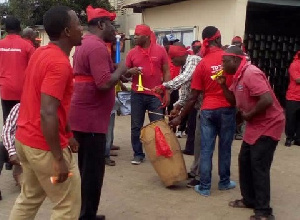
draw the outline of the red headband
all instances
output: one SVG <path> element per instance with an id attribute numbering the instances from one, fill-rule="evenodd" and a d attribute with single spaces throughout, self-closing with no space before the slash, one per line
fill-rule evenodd
<path id="1" fill-rule="evenodd" d="M 238 54 L 224 52 L 223 56 L 232 56 L 241 58 L 242 60 L 239 67 L 238 68 L 234 76 L 234 80 L 235 79 L 241 78 L 239 77 L 241 76 L 243 67 L 247 64 L 247 60 L 245 55 L 236 55 Z"/>
<path id="2" fill-rule="evenodd" d="M 175 57 L 180 57 L 186 55 L 188 55 L 188 52 L 186 48 L 181 46 L 170 45 L 169 48 L 169 49 L 168 53 L 171 59 Z"/>
<path id="3" fill-rule="evenodd" d="M 151 36 L 152 32 L 149 26 L 145 25 L 137 25 L 135 29 L 135 35 L 150 36 Z"/>
<path id="4" fill-rule="evenodd" d="M 94 19 L 97 18 L 108 17 L 111 21 L 115 20 L 116 16 L 116 13 L 111 13 L 104 9 L 100 8 L 94 8 L 90 5 L 91 6 L 88 6 L 86 10 L 88 19 L 88 23 L 89 22 Z"/>
<path id="5" fill-rule="evenodd" d="M 213 35 L 213 36 L 209 38 L 205 38 L 203 41 L 203 45 L 202 45 L 200 53 L 201 57 L 204 57 L 207 53 L 209 50 L 209 42 L 215 40 L 220 37 L 221 37 L 221 34 L 219 30 Z"/>
<path id="6" fill-rule="evenodd" d="M 233 42 L 238 42 L 242 43 L 242 38 L 238 36 L 237 36 L 233 38 L 232 41 Z"/>
<path id="7" fill-rule="evenodd" d="M 295 60 L 299 60 L 300 51 L 299 51 L 295 54 L 294 59 Z"/>

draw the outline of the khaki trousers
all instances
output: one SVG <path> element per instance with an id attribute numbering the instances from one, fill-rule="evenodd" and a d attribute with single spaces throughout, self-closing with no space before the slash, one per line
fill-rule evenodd
<path id="1" fill-rule="evenodd" d="M 63 183 L 53 185 L 50 181 L 50 177 L 56 174 L 55 173 L 52 165 L 54 159 L 51 152 L 32 148 L 23 144 L 16 140 L 16 145 L 17 153 L 23 169 L 23 174 L 21 186 L 21 192 L 17 199 L 13 208 L 9 220 L 34 220 L 38 210 L 47 196 L 54 205 L 51 220 L 78 220 L 81 206 L 81 182 L 78 169 L 71 152 L 69 148 L 65 148 L 63 151 L 63 155 L 69 167 L 70 172 L 74 174 Z"/>

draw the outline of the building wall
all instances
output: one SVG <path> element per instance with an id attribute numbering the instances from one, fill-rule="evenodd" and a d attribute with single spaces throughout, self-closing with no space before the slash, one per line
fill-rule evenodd
<path id="1" fill-rule="evenodd" d="M 198 26 L 198 36 L 195 37 L 201 40 L 201 34 L 204 27 L 211 25 L 215 26 L 221 30 L 223 44 L 230 44 L 232 37 L 237 35 L 242 36 L 244 35 L 247 5 L 247 0 L 189 0 L 191 1 L 186 1 L 169 5 L 146 9 L 143 13 L 143 21 L 153 29 L 160 29 L 174 27 L 191 27 Z"/>

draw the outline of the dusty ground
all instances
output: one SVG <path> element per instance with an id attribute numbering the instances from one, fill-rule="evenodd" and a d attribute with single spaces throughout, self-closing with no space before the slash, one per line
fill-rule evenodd
<path id="1" fill-rule="evenodd" d="M 185 183 L 173 189 L 168 189 L 164 188 L 149 161 L 139 166 L 134 166 L 129 163 L 132 158 L 132 152 L 130 142 L 130 117 L 117 117 L 115 133 L 115 144 L 121 146 L 120 155 L 116 158 L 117 167 L 107 167 L 104 184 L 102 192 L 101 204 L 99 208 L 99 213 L 105 214 L 108 220 L 151 220 L 155 219 L 162 220 L 207 220 L 239 220 L 248 219 L 252 212 L 251 210 L 232 209 L 227 205 L 230 200 L 240 198 L 239 187 L 233 190 L 222 192 L 217 190 L 218 177 L 217 170 L 217 152 L 215 152 L 214 161 L 212 192 L 211 196 L 207 198 L 201 196 L 192 190 L 185 187 Z M 300 201 L 299 197 L 300 183 L 300 147 L 294 146 L 290 148 L 284 147 L 282 141 L 276 152 L 272 169 L 272 204 L 277 220 L 300 220 Z M 14 184 L 10 171 L 4 171 L 0 178 L 0 187 L 4 198 L 0 203 L 0 220 L 4 220 L 8 219 L 9 213 L 20 190 Z M 233 144 L 232 165 L 232 180 L 238 181 L 238 176 L 237 157 L 241 143 L 235 140 Z M 46 200 L 40 210 L 36 219 L 46 220 L 50 218 L 51 208 L 51 204 Z M 185 156 L 187 168 L 191 165 L 193 157 L 189 156 Z M 185 139 L 180 139 L 180 143 L 184 147 Z"/>

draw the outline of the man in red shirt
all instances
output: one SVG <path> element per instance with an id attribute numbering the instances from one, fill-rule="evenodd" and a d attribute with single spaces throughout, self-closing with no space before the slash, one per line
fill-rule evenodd
<path id="1" fill-rule="evenodd" d="M 163 111 L 160 100 L 151 92 L 147 90 L 142 91 L 138 91 L 138 74 L 143 74 L 141 75 L 143 86 L 149 89 L 152 89 L 157 86 L 162 84 L 162 81 L 166 82 L 170 80 L 170 76 L 167 53 L 164 48 L 157 44 L 156 41 L 155 36 L 148 25 L 137 25 L 135 32 L 135 41 L 136 47 L 129 51 L 126 60 L 126 66 L 131 69 L 127 72 L 133 76 L 132 81 L 131 106 L 131 142 L 134 153 L 134 157 L 131 163 L 138 166 L 145 159 L 145 154 L 143 153 L 142 144 L 140 140 L 140 132 L 144 122 L 146 109 L 157 114 L 149 113 L 149 118 L 151 122 L 163 118 Z"/>
<path id="2" fill-rule="evenodd" d="M 221 70 L 223 50 L 221 48 L 221 36 L 220 32 L 216 27 L 208 26 L 202 31 L 203 45 L 200 52 L 203 58 L 196 68 L 193 76 L 191 88 L 192 88 L 191 97 L 182 111 L 179 116 L 170 122 L 171 126 L 174 126 L 179 124 L 182 118 L 189 114 L 197 101 L 200 94 L 203 92 L 203 102 L 201 107 L 200 120 L 197 126 L 200 126 L 201 134 L 201 147 L 199 168 L 200 184 L 195 186 L 195 191 L 204 196 L 209 196 L 211 187 L 212 159 L 216 141 L 216 137 L 219 136 L 219 174 L 220 178 L 219 185 L 219 190 L 226 190 L 235 188 L 236 184 L 235 182 L 230 180 L 231 152 L 231 147 L 233 140 L 235 125 L 235 108 L 227 101 L 219 84 L 210 77 Z M 228 86 L 232 82 L 228 79 Z"/>
<path id="3" fill-rule="evenodd" d="M 0 86 L 1 100 L 3 115 L 3 121 L 5 121 L 13 106 L 20 102 L 23 87 L 25 76 L 25 70 L 28 64 L 29 60 L 35 49 L 30 43 L 20 37 L 20 31 L 21 33 L 20 20 L 10 16 L 5 19 L 5 29 L 8 35 L 2 40 L 0 40 Z"/>
<path id="4" fill-rule="evenodd" d="M 72 69 L 68 57 L 73 46 L 80 45 L 82 36 L 82 28 L 76 13 L 67 7 L 61 6 L 57 6 L 52 8 L 45 13 L 43 22 L 46 31 L 49 36 L 50 42 L 47 46 L 41 47 L 35 52 L 31 58 L 27 69 L 20 109 L 19 117 L 17 122 L 16 141 L 16 147 L 18 156 L 23 169 L 23 179 L 21 184 L 22 190 L 11 212 L 10 220 L 27 219 L 34 219 L 37 211 L 47 196 L 54 205 L 53 211 L 51 219 L 78 219 L 80 207 L 80 179 L 79 172 L 72 155 L 71 148 L 75 153 L 78 149 L 78 145 L 74 139 L 67 123 L 68 115 L 73 87 L 73 78 Z"/>
<path id="5" fill-rule="evenodd" d="M 229 89 L 226 83 L 225 76 L 218 79 L 226 97 L 231 104 L 236 104 L 237 108 L 241 110 L 243 118 L 247 122 L 239 157 L 239 168 L 240 186 L 242 199 L 233 201 L 229 203 L 230 206 L 238 208 L 254 208 L 255 215 L 251 216 L 249 220 L 268 220 L 275 219 L 270 208 L 270 170 L 275 150 L 284 128 L 285 120 L 283 110 L 278 101 L 264 73 L 255 66 L 248 62 L 246 57 L 240 47 L 233 46 L 227 49 L 223 57 L 223 67 L 225 72 L 230 75 L 234 75 L 233 82 Z"/>
<path id="6" fill-rule="evenodd" d="M 84 37 L 81 46 L 77 47 L 74 56 L 74 92 L 72 97 L 70 115 L 70 125 L 74 133 L 76 139 L 80 145 L 78 156 L 79 169 L 82 180 L 82 203 L 80 216 L 80 220 L 106 219 L 103 215 L 96 216 L 100 200 L 105 168 L 106 133 L 107 133 L 110 120 L 110 116 L 115 102 L 115 86 L 119 80 L 122 74 L 126 73 L 127 69 L 125 65 L 121 64 L 115 72 L 112 60 L 105 42 L 113 42 L 115 39 L 115 28 L 112 23 L 117 15 L 100 8 L 93 9 L 90 5 L 87 9 L 88 23 L 88 32 Z"/>
<path id="7" fill-rule="evenodd" d="M 294 60 L 290 66 L 289 70 L 290 80 L 290 81 L 286 96 L 286 126 L 285 130 L 286 136 L 286 141 L 285 146 L 290 147 L 293 143 L 294 140 L 294 144 L 300 146 L 300 50 L 295 56 Z"/>

